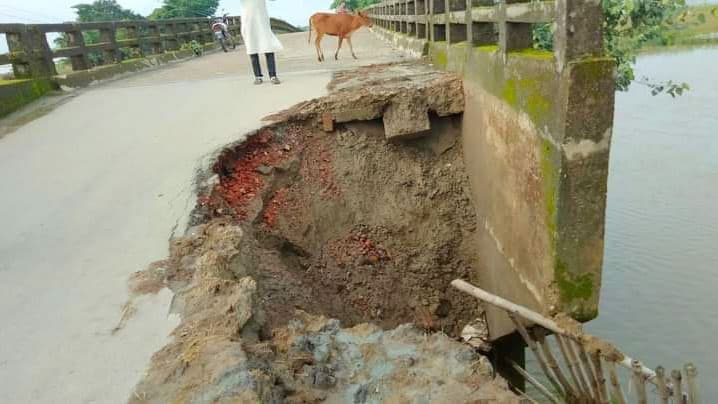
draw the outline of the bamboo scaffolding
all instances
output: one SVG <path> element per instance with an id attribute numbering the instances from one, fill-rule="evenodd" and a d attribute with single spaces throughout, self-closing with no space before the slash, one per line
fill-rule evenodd
<path id="1" fill-rule="evenodd" d="M 576 359 L 571 357 L 566 346 L 566 343 L 563 336 L 559 334 L 554 334 L 560 351 L 568 370 L 571 377 L 578 393 L 579 398 L 588 398 L 586 387 L 581 381 L 578 376 L 577 371 L 580 372 L 577 368 L 578 364 Z"/>
<path id="2" fill-rule="evenodd" d="M 560 395 L 565 397 L 565 394 L 560 384 L 556 381 L 551 373 L 545 360 L 539 351 L 536 343 L 530 336 L 520 319 L 513 313 L 509 313 L 509 316 L 514 323 L 521 336 L 532 351 L 546 377 Z"/>
<path id="3" fill-rule="evenodd" d="M 578 398 L 578 394 L 574 388 L 565 376 L 562 370 L 558 364 L 545 338 L 544 330 L 537 330 L 534 334 L 536 341 L 537 341 L 550 368 L 562 386 L 566 394 L 567 398 L 571 397 Z"/>
<path id="4" fill-rule="evenodd" d="M 591 388 L 592 394 L 595 399 L 600 397 L 598 386 L 598 381 L 596 375 L 592 366 L 589 361 L 588 355 L 583 345 L 579 343 L 576 343 L 579 353 L 579 357 L 582 363 L 584 369 L 588 378 Z"/>
<path id="5" fill-rule="evenodd" d="M 662 404 L 669 404 L 669 399 L 670 395 L 666 383 L 665 374 L 665 370 L 662 366 L 658 366 L 655 370 L 657 377 L 658 394 Z"/>
<path id="6" fill-rule="evenodd" d="M 648 404 L 645 382 L 645 380 L 641 371 L 641 365 L 639 361 L 635 360 L 633 363 L 633 381 L 636 393 L 638 404 Z"/>
<path id="7" fill-rule="evenodd" d="M 525 307 L 518 305 L 507 300 L 476 287 L 460 279 L 456 279 L 450 283 L 455 288 L 492 305 L 500 308 L 510 313 L 515 313 L 532 323 L 539 325 L 556 334 L 568 335 L 568 333 L 559 326 L 556 322 L 537 313 Z M 656 376 L 654 371 L 644 366 L 641 371 L 647 381 L 655 385 Z M 616 363 L 630 370 L 633 370 L 632 363 L 633 359 L 622 353 L 623 357 L 622 361 L 617 361 Z"/>
<path id="8" fill-rule="evenodd" d="M 585 393 L 588 398 L 592 397 L 592 391 L 590 385 L 589 379 L 587 377 L 588 374 L 586 370 L 584 370 L 576 352 L 573 341 L 562 336 L 562 340 L 563 339 L 569 354 L 573 361 L 576 365 L 576 370 Z"/>
<path id="9" fill-rule="evenodd" d="M 626 400 L 620 385 L 620 381 L 616 367 L 615 362 L 607 361 L 607 366 L 611 383 L 612 389 L 611 397 L 613 401 L 617 404 L 626 404 Z"/>
<path id="10" fill-rule="evenodd" d="M 680 370 L 672 370 L 671 375 L 673 386 L 674 404 L 684 404 L 683 396 L 682 381 L 682 376 Z"/>
<path id="11" fill-rule="evenodd" d="M 600 352 L 595 352 L 591 357 L 596 374 L 598 385 L 597 383 L 597 388 L 599 393 L 598 400 L 603 404 L 609 404 L 608 394 L 606 387 L 606 380 L 605 375 L 603 371 L 601 360 Z"/>
<path id="12" fill-rule="evenodd" d="M 698 372 L 696 368 L 692 363 L 689 363 L 684 366 L 684 371 L 686 375 L 686 379 L 688 398 L 690 404 L 701 404 L 698 388 L 697 381 Z"/>
<path id="13" fill-rule="evenodd" d="M 540 392 L 550 401 L 555 404 L 562 404 L 550 391 L 531 375 L 515 362 L 509 359 L 508 361 L 511 366 L 520 374 L 532 385 Z"/>

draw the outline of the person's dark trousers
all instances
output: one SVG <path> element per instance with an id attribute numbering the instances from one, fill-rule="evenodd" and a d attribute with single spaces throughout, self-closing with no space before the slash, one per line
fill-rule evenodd
<path id="1" fill-rule="evenodd" d="M 275 57 L 274 53 L 266 53 L 266 60 L 270 78 L 277 76 L 276 71 L 276 66 Z M 263 76 L 260 63 L 258 54 L 252 54 L 250 56 L 255 77 L 261 78 Z"/>

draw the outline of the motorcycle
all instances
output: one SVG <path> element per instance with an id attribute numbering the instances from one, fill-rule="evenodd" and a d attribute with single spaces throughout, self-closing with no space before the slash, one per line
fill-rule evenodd
<path id="1" fill-rule="evenodd" d="M 237 45 L 235 40 L 230 33 L 228 27 L 229 23 L 227 13 L 220 18 L 215 19 L 211 26 L 211 29 L 223 50 L 224 52 L 228 52 L 228 48 L 235 49 Z"/>

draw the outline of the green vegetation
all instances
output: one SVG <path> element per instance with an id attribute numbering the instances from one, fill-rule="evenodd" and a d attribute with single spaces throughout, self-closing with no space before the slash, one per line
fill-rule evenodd
<path id="1" fill-rule="evenodd" d="M 646 50 L 653 50 L 668 46 L 686 46 L 712 44 L 718 44 L 718 5 L 705 5 L 701 6 L 692 6 L 687 8 L 677 17 L 672 25 L 662 32 L 660 36 L 654 40 L 649 42 Z"/>
<path id="2" fill-rule="evenodd" d="M 334 9 L 338 7 L 341 3 L 345 3 L 346 7 L 352 10 L 359 10 L 370 5 L 374 4 L 379 2 L 379 0 L 333 0 L 330 6 L 330 8 Z"/>
<path id="3" fill-rule="evenodd" d="M 55 89 L 55 84 L 49 80 L 43 79 L 28 79 L 26 80 L 0 80 L 0 117 L 3 117 L 32 102 Z"/>
<path id="4" fill-rule="evenodd" d="M 108 21 L 141 20 L 145 18 L 134 11 L 124 8 L 114 0 L 95 0 L 94 2 L 86 4 L 79 4 L 72 7 L 75 11 L 77 15 L 76 22 L 99 22 Z M 89 45 L 101 42 L 100 31 L 85 31 L 83 35 L 85 43 Z M 102 64 L 103 59 L 102 55 L 98 53 L 89 53 L 88 59 L 92 66 Z M 56 46 L 62 48 L 69 46 L 69 39 L 65 33 L 54 40 Z M 69 61 L 61 61 L 57 66 L 58 74 L 70 70 Z M 117 32 L 117 40 L 127 39 L 127 32 L 121 30 Z M 124 50 L 125 58 L 132 50 Z"/>
<path id="5" fill-rule="evenodd" d="M 209 17 L 214 15 L 219 5 L 219 0 L 164 0 L 162 6 L 156 9 L 150 14 L 149 19 L 189 18 L 202 17 Z"/>
<path id="6" fill-rule="evenodd" d="M 145 18 L 131 10 L 124 8 L 114 0 L 97 0 L 89 4 L 79 4 L 72 7 L 76 12 L 78 22 L 91 22 L 110 21 L 133 20 L 139 20 Z"/>

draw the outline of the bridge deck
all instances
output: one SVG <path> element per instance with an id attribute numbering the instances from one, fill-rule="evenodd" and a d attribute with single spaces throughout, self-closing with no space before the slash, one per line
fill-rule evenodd
<path id="1" fill-rule="evenodd" d="M 166 317 L 171 295 L 168 291 L 136 301 L 137 311 L 114 337 L 111 332 L 121 321 L 123 307 L 128 298 L 125 283 L 130 274 L 167 255 L 167 238 L 182 233 L 189 210 L 193 207 L 193 176 L 203 158 L 259 125 L 262 116 L 323 93 L 332 70 L 401 59 L 399 55 L 366 31 L 354 36 L 359 62 L 352 61 L 347 48 L 338 63 L 329 58 L 337 43 L 326 39 L 324 46 L 329 61 L 319 65 L 304 33 L 282 36 L 286 49 L 278 58 L 282 86 L 253 86 L 244 49 L 228 54 L 219 53 L 83 90 L 45 115 L 24 124 L 13 132 L 0 137 L 0 224 L 0 403 L 59 403 L 124 402 L 144 370 L 152 353 L 164 345 L 177 320 Z M 0 122 L 5 128 L 27 120 L 17 114 Z"/>

